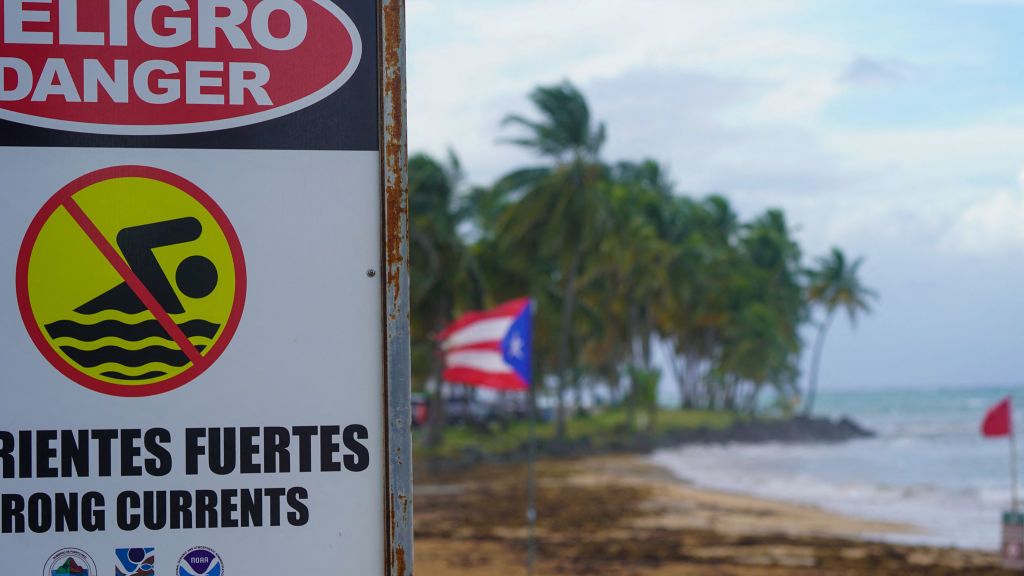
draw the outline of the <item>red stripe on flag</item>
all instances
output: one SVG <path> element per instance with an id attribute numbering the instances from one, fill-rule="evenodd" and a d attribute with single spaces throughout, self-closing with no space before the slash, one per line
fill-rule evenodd
<path id="1" fill-rule="evenodd" d="M 481 371 L 468 368 L 459 367 L 446 369 L 442 376 L 445 381 L 455 383 L 499 390 L 518 391 L 528 390 L 529 386 L 521 377 L 514 373 L 507 373 L 501 374 Z"/>
<path id="2" fill-rule="evenodd" d="M 453 334 L 453 333 L 479 321 L 501 318 L 514 317 L 519 315 L 530 303 L 530 298 L 522 298 L 505 303 L 491 310 L 483 311 L 468 312 L 460 317 L 435 337 L 439 341 L 443 341 Z"/>

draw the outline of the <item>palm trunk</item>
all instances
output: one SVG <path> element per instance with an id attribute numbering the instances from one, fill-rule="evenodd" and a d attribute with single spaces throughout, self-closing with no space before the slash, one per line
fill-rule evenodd
<path id="1" fill-rule="evenodd" d="M 703 337 L 703 354 L 705 361 L 701 369 L 700 379 L 703 387 L 708 409 L 714 410 L 719 408 L 718 402 L 719 392 L 724 380 L 717 382 L 713 381 L 712 376 L 715 367 L 715 351 L 714 343 L 716 331 L 712 328 L 705 331 Z"/>
<path id="2" fill-rule="evenodd" d="M 576 282 L 582 258 L 582 247 L 577 243 L 566 276 L 563 294 L 563 300 L 558 365 L 559 378 L 557 396 L 556 433 L 558 439 L 564 439 L 566 435 L 565 392 L 569 385 L 570 376 L 569 372 L 570 350 L 570 345 L 572 333 L 572 323 L 574 312 L 576 296 Z"/>
<path id="3" fill-rule="evenodd" d="M 427 447 L 437 447 L 443 442 L 446 419 L 444 392 L 444 382 L 442 376 L 440 356 L 435 355 L 431 372 L 431 379 L 434 384 L 434 393 L 430 396 L 428 406 L 428 420 L 426 441 Z"/>
<path id="4" fill-rule="evenodd" d="M 746 412 L 752 417 L 756 416 L 758 405 L 758 399 L 764 387 L 764 383 L 756 382 L 751 382 L 751 388 L 745 401 L 746 406 L 745 407 Z"/>
<path id="5" fill-rule="evenodd" d="M 635 433 L 637 429 L 637 417 L 639 406 L 639 392 L 637 378 L 639 372 L 643 369 L 640 365 L 642 361 L 643 350 L 637 334 L 637 322 L 638 314 L 637 307 L 635 303 L 629 305 L 628 314 L 627 336 L 630 347 L 630 366 L 629 377 L 630 385 L 629 424 L 630 430 Z"/>
<path id="6" fill-rule="evenodd" d="M 653 364 L 652 330 L 651 330 L 646 326 L 642 326 L 640 340 L 640 347 L 642 355 L 643 367 L 646 370 L 650 370 Z"/>
<path id="7" fill-rule="evenodd" d="M 657 429 L 657 424 L 659 408 L 657 398 L 657 394 L 655 391 L 655 397 L 652 404 L 648 407 L 649 414 L 648 423 L 648 433 L 653 435 Z"/>
<path id="8" fill-rule="evenodd" d="M 648 322 L 643 322 L 641 332 L 641 348 L 643 356 L 644 369 L 646 379 L 653 371 L 654 360 L 653 357 L 653 331 Z M 659 394 L 660 374 L 660 370 L 658 381 L 653 384 L 653 398 L 644 398 L 650 404 L 646 407 L 648 412 L 648 432 L 653 434 L 657 421 L 658 399 Z"/>
<path id="9" fill-rule="evenodd" d="M 696 408 L 703 409 L 707 407 L 706 395 L 703 391 L 702 385 L 701 366 L 702 361 L 698 353 L 689 350 L 686 355 L 686 360 L 685 377 L 689 383 L 688 386 L 690 398 L 689 405 L 685 408 Z"/>
<path id="10" fill-rule="evenodd" d="M 739 410 L 737 406 L 737 397 L 739 390 L 740 383 L 735 377 L 727 377 L 723 382 L 723 406 L 725 410 L 732 412 L 738 412 Z"/>
<path id="11" fill-rule="evenodd" d="M 808 392 L 808 396 L 804 411 L 804 416 L 809 416 L 812 414 L 816 400 L 818 384 L 818 378 L 823 348 L 826 336 L 834 318 L 834 313 L 830 312 L 820 327 L 816 340 L 812 356 L 812 362 Z"/>
<path id="12" fill-rule="evenodd" d="M 635 433 L 637 428 L 637 396 L 634 375 L 630 373 L 629 378 L 629 382 L 627 410 L 627 420 L 629 433 Z"/>
<path id="13" fill-rule="evenodd" d="M 673 377 L 676 381 L 680 396 L 679 403 L 680 409 L 684 410 L 690 407 L 692 401 L 689 394 L 688 381 L 685 375 L 686 365 L 681 366 L 680 359 L 681 355 L 677 355 L 675 344 L 671 341 L 664 342 L 664 351 Z"/>
<path id="14" fill-rule="evenodd" d="M 434 393 L 429 399 L 428 406 L 428 425 L 426 437 L 426 444 L 430 447 L 440 446 L 444 440 L 444 433 L 447 425 L 446 402 L 444 395 L 445 389 L 445 383 L 442 376 L 444 365 L 444 361 L 439 348 L 433 356 L 431 371 L 431 379 L 434 383 L 435 388 Z M 446 299 L 441 303 L 434 325 L 441 327 L 449 325 L 452 319 L 452 306 L 450 301 Z"/>

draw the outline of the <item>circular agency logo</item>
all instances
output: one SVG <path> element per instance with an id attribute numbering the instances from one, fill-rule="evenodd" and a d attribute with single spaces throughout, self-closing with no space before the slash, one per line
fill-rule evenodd
<path id="1" fill-rule="evenodd" d="M 183 554 L 179 560 L 176 575 L 174 576 L 223 576 L 224 573 L 223 562 L 219 555 L 211 548 L 202 546 L 198 546 L 190 549 Z"/>
<path id="2" fill-rule="evenodd" d="M 223 211 L 208 195 L 188 180 L 167 171 L 141 166 L 120 166 L 92 172 L 66 185 L 45 204 L 31 224 L 22 245 L 16 273 L 17 296 L 24 324 L 38 349 L 56 369 L 71 380 L 93 391 L 120 397 L 154 396 L 179 388 L 202 374 L 223 352 L 238 326 L 244 305 L 246 285 L 245 263 L 238 237 Z"/>
<path id="3" fill-rule="evenodd" d="M 95 563 L 89 554 L 78 548 L 64 548 L 51 555 L 44 567 L 43 576 L 95 576 L 97 572 Z"/>

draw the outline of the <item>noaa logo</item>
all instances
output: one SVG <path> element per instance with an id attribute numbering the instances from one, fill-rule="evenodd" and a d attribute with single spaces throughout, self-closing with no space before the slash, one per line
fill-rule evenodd
<path id="1" fill-rule="evenodd" d="M 179 560 L 176 576 L 223 576 L 224 572 L 223 567 L 223 563 L 219 555 L 213 550 L 207 547 L 199 546 L 186 551 Z"/>
<path id="2" fill-rule="evenodd" d="M 46 564 L 44 569 L 43 576 L 94 576 L 96 573 L 95 561 L 84 551 L 76 548 L 64 548 L 51 555 Z"/>

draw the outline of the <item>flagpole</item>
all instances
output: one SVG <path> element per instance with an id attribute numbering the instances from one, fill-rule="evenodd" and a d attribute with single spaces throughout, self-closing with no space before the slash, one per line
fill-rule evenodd
<path id="1" fill-rule="evenodd" d="M 528 393 L 529 408 L 528 439 L 527 517 L 528 527 L 527 556 L 527 576 L 534 576 L 537 552 L 536 533 L 537 521 L 536 498 L 536 458 L 537 444 L 536 431 L 537 409 L 537 376 L 535 355 L 532 347 L 533 337 L 532 332 L 530 338 L 531 345 L 530 356 L 531 370 L 530 387 Z M 535 301 L 531 301 L 531 314 L 535 316 L 536 312 L 536 306 Z M 531 322 L 531 332 L 534 327 Z"/>
<path id="2" fill-rule="evenodd" d="M 1018 463 L 1018 455 L 1016 435 L 1016 429 L 1011 423 L 1010 440 L 1011 459 L 1010 457 L 1011 469 L 1012 495 L 1012 512 L 1019 512 L 1019 502 Z"/>
<path id="3" fill-rule="evenodd" d="M 537 412 L 535 391 L 531 388 L 530 395 L 530 404 L 528 454 L 527 514 L 528 528 L 527 557 L 527 576 L 533 576 L 535 568 L 537 547 L 536 542 L 536 528 L 537 522 L 536 499 L 536 418 Z"/>

